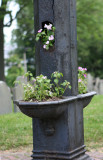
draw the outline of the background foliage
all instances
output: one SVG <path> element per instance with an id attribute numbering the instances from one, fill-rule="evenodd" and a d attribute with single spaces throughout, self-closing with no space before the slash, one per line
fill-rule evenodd
<path id="1" fill-rule="evenodd" d="M 21 12 L 18 16 L 17 19 L 17 29 L 13 30 L 12 37 L 12 42 L 13 46 L 14 44 L 16 45 L 16 49 L 13 49 L 15 50 L 10 53 L 12 54 L 16 53 L 21 58 L 23 58 L 23 53 L 26 53 L 27 63 L 27 67 L 29 68 L 26 68 L 34 74 L 35 74 L 35 68 L 34 61 L 35 49 L 34 45 L 35 41 L 34 36 L 34 22 L 33 9 L 33 5 L 32 1 L 30 1 Z M 22 4 L 23 0 L 19 1 L 21 2 L 18 1 L 20 7 Z"/>
<path id="2" fill-rule="evenodd" d="M 24 73 L 23 66 L 23 57 L 24 53 L 26 54 L 27 62 L 27 70 L 31 71 L 33 74 L 34 76 L 35 74 L 35 63 L 34 59 L 35 51 L 34 42 L 35 44 L 34 35 L 34 25 L 33 8 L 33 3 L 31 0 L 30 3 L 27 3 L 27 1 L 24 2 L 23 0 L 15 0 L 17 4 L 19 4 L 19 7 L 24 9 L 19 10 L 21 11 L 20 12 L 16 18 L 17 22 L 17 29 L 13 30 L 12 35 L 11 45 L 14 46 L 15 46 L 13 51 L 9 52 L 10 56 L 8 60 L 12 63 L 12 64 L 9 69 L 7 74 L 6 79 L 7 84 L 11 87 L 13 86 L 13 81 L 15 81 L 16 77 L 22 75 Z M 14 59 L 14 63 L 13 64 L 12 59 Z M 21 62 L 22 60 L 22 64 L 21 66 Z M 17 59 L 17 64 L 16 62 Z"/>
<path id="3" fill-rule="evenodd" d="M 88 68 L 88 71 L 94 75 L 95 77 L 100 76 L 98 77 L 103 78 L 103 40 L 103 5 L 102 0 L 81 0 L 77 0 L 77 31 L 78 49 L 78 62 L 80 66 Z"/>
<path id="4" fill-rule="evenodd" d="M 92 73 L 93 76 L 103 78 L 103 28 L 103 5 L 102 0 L 77 0 L 77 31 L 78 51 L 78 66 L 86 67 L 90 73 Z M 23 58 L 23 53 L 26 53 L 27 57 L 27 61 L 28 69 L 29 70 L 35 75 L 35 60 L 34 55 L 35 57 L 35 53 L 34 42 L 35 44 L 34 35 L 34 21 L 33 12 L 34 14 L 33 7 L 33 1 L 29 1 L 27 4 L 27 0 L 25 2 L 25 4 L 23 0 L 15 0 L 18 3 L 20 8 L 23 8 L 20 12 L 16 18 L 17 18 L 17 29 L 13 31 L 12 44 L 12 45 L 16 44 L 16 48 L 10 53 L 12 54 L 16 54 L 20 57 L 18 58 Z M 13 0 L 11 0 L 11 1 L 15 1 Z"/>
<path id="5" fill-rule="evenodd" d="M 8 73 L 6 76 L 6 82 L 9 87 L 13 87 L 14 86 L 14 82 L 18 76 L 22 76 L 24 73 L 23 63 L 22 65 L 23 61 L 23 60 L 19 58 L 17 54 L 14 54 L 10 56 L 9 59 L 6 60 L 6 65 L 9 66 Z"/>

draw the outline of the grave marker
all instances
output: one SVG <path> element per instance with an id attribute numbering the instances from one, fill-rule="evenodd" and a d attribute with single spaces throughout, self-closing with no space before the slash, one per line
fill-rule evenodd
<path id="1" fill-rule="evenodd" d="M 11 93 L 9 88 L 6 84 L 5 82 L 1 81 L 0 82 L 0 114 L 7 114 L 12 112 L 12 106 L 11 97 Z"/>

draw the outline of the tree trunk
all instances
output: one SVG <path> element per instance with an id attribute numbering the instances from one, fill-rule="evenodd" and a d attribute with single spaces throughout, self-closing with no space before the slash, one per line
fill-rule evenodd
<path id="1" fill-rule="evenodd" d="M 3 26 L 3 19 L 0 19 L 0 80 L 4 81 L 4 39 Z"/>

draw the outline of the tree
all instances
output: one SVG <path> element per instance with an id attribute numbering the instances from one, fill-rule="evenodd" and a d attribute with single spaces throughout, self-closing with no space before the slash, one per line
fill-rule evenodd
<path id="1" fill-rule="evenodd" d="M 77 24 L 78 50 L 79 60 L 78 58 L 79 65 L 83 67 L 87 67 L 89 72 L 91 72 L 94 76 L 98 76 L 102 78 L 103 78 L 103 40 L 103 17 L 103 5 L 102 0 L 81 0 L 77 0 Z"/>
<path id="2" fill-rule="evenodd" d="M 35 49 L 34 42 L 35 44 L 34 33 L 34 16 L 33 7 L 33 3 L 31 0 L 28 4 L 21 12 L 18 16 L 17 19 L 17 29 L 13 30 L 12 44 L 16 44 L 17 47 L 16 48 L 12 53 L 13 54 L 18 54 L 20 58 L 23 58 L 23 54 L 26 53 L 27 61 L 27 70 L 31 71 L 33 74 L 34 76 L 35 74 L 35 66 L 34 61 L 35 63 L 34 57 L 35 53 Z M 22 2 L 25 2 L 22 0 L 20 1 L 18 1 L 19 6 L 21 7 Z"/>
<path id="3" fill-rule="evenodd" d="M 4 0 L 1 2 L 0 11 L 0 80 L 4 80 L 4 36 L 3 32 L 4 24 L 4 18 L 6 14 L 10 14 L 10 12 L 6 11 L 7 1 L 8 0 Z"/>
<path id="4" fill-rule="evenodd" d="M 12 23 L 13 20 L 18 16 L 21 11 L 25 6 L 26 4 L 27 6 L 27 2 L 22 3 L 21 7 L 20 7 L 19 11 L 17 11 L 16 15 L 13 19 L 10 9 L 9 11 L 8 9 L 7 5 L 8 7 L 8 2 L 13 1 L 17 1 L 15 0 L 2 0 L 0 8 L 0 80 L 3 80 L 3 82 L 5 78 L 4 77 L 4 35 L 3 31 L 4 27 L 10 27 Z M 6 24 L 4 24 L 4 17 L 8 14 L 10 18 L 10 21 Z"/>
<path id="5" fill-rule="evenodd" d="M 91 72 L 94 76 L 98 76 L 103 78 L 103 53 L 102 55 L 103 49 L 103 26 L 102 28 L 103 22 L 103 5 L 102 0 L 77 0 L 77 31 L 78 51 L 78 59 L 79 65 L 83 67 L 87 67 L 89 72 Z M 23 53 L 26 52 L 28 61 L 32 59 L 34 60 L 34 55 L 35 51 L 34 46 L 34 36 L 33 32 L 34 28 L 33 26 L 34 20 L 33 22 L 34 17 L 33 12 L 33 6 L 32 1 L 29 1 L 28 5 L 24 8 L 17 18 L 17 21 L 18 27 L 13 33 L 13 41 L 17 46 L 16 50 L 13 51 L 13 53 L 17 53 L 20 57 L 23 57 Z M 17 0 L 17 1 L 21 8 L 21 4 L 25 2 L 22 0 Z M 28 65 L 29 70 L 33 69 L 34 63 L 33 64 L 31 68 L 31 65 Z"/>
<path id="6" fill-rule="evenodd" d="M 6 78 L 6 82 L 9 87 L 13 87 L 14 86 L 14 82 L 18 76 L 22 76 L 24 74 L 24 70 L 22 62 L 24 61 L 17 56 L 19 55 L 13 54 L 15 55 L 11 55 L 6 61 L 6 65 L 10 67 L 9 68 L 7 72 Z"/>

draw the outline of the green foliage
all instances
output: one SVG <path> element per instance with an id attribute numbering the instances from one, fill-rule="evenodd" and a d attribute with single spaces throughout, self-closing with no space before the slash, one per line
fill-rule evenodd
<path id="1" fill-rule="evenodd" d="M 24 100 L 28 101 L 29 100 L 35 99 L 39 101 L 41 101 L 49 97 L 52 97 L 51 86 L 49 78 L 48 80 L 46 76 L 40 75 L 41 76 L 37 76 L 36 79 L 33 79 L 33 77 L 31 77 L 32 79 L 33 82 L 34 80 L 33 86 L 30 82 L 26 84 L 23 84 L 24 89 L 24 93 L 25 97 L 24 95 Z"/>
<path id="2" fill-rule="evenodd" d="M 57 72 L 52 73 L 51 78 L 53 78 L 53 85 L 52 83 L 53 88 L 54 96 L 59 97 L 63 96 L 63 95 L 68 87 L 70 90 L 71 88 L 70 82 L 69 82 L 66 80 L 62 83 L 59 82 L 59 80 L 62 76 L 63 78 L 63 74 L 59 72 L 55 71 Z"/>
<path id="3" fill-rule="evenodd" d="M 38 101 L 47 100 L 50 98 L 55 97 L 61 97 L 64 93 L 67 88 L 71 89 L 70 83 L 65 80 L 63 83 L 59 84 L 59 79 L 64 76 L 63 75 L 62 73 L 56 72 L 52 73 L 53 82 L 55 83 L 51 83 L 51 80 L 41 74 L 42 75 L 35 77 L 37 78 L 33 78 L 33 77 L 32 73 L 28 72 L 25 75 L 25 76 L 30 78 L 30 81 L 26 84 L 22 84 L 24 88 L 24 99 L 25 101 L 29 101 L 38 100 Z"/>
<path id="4" fill-rule="evenodd" d="M 54 45 L 55 40 L 54 37 L 55 27 L 51 24 L 49 22 L 49 25 L 45 24 L 44 26 L 44 30 L 42 29 L 38 30 L 38 32 L 36 36 L 36 41 L 38 41 L 40 39 L 41 40 L 43 44 L 43 48 L 47 50 Z"/>
<path id="5" fill-rule="evenodd" d="M 5 18 L 3 17 L 8 13 L 7 8 L 7 2 L 10 0 L 2 0 L 0 8 L 0 21 Z"/>
<path id="6" fill-rule="evenodd" d="M 34 76 L 35 74 L 35 63 L 34 59 L 35 53 L 35 46 L 34 48 L 35 44 L 34 31 L 34 18 L 33 13 L 34 15 L 33 6 L 33 2 L 31 1 L 30 0 L 28 4 L 27 0 L 25 3 L 24 0 L 17 0 L 17 2 L 21 8 L 23 4 L 27 3 L 23 9 L 22 9 L 20 13 L 17 17 L 17 29 L 14 29 L 12 33 L 12 44 L 17 46 L 11 53 L 11 54 L 15 54 L 16 53 L 21 58 L 23 58 L 23 54 L 26 53 L 27 63 L 27 70 L 30 70 L 33 74 Z"/>
<path id="7" fill-rule="evenodd" d="M 86 68 L 78 67 L 78 88 L 79 94 L 83 94 L 87 93 L 87 74 L 86 73 L 87 69 Z"/>
<path id="8" fill-rule="evenodd" d="M 102 70 L 103 66 L 103 29 L 102 24 L 103 26 L 103 5 L 102 0 L 77 0 L 77 33 L 78 47 L 78 51 L 79 59 L 78 57 L 79 66 L 87 66 L 88 72 L 91 72 L 95 77 L 99 76 L 99 77 L 103 78 L 103 74 Z"/>
<path id="9" fill-rule="evenodd" d="M 103 66 L 103 27 L 103 5 L 102 0 L 77 0 L 77 28 L 78 54 L 78 58 L 79 66 L 87 66 L 88 72 L 91 72 L 94 76 L 98 76 L 103 79 L 103 74 L 102 70 Z M 23 54 L 25 52 L 26 52 L 28 61 L 32 58 L 34 59 L 35 50 L 34 47 L 34 32 L 33 34 L 34 26 L 33 4 L 31 0 L 27 6 L 23 9 L 17 18 L 17 21 L 18 27 L 13 33 L 13 41 L 17 46 L 16 50 L 12 53 L 17 53 L 21 58 Z M 30 61 L 28 64 L 28 70 L 32 71 L 33 74 L 34 72 L 34 62 L 33 62 L 32 66 Z M 22 6 L 25 1 L 21 0 L 16 0 L 16 2 L 20 5 L 18 6 Z"/>
<path id="10" fill-rule="evenodd" d="M 21 62 L 23 60 L 19 59 L 20 58 L 16 55 L 12 55 L 14 56 L 10 56 L 10 58 L 6 60 L 6 63 L 10 66 L 7 72 L 7 74 L 5 78 L 6 78 L 6 82 L 9 87 L 13 87 L 14 85 L 13 81 L 14 82 L 15 81 L 17 77 L 23 75 L 24 74 L 24 70 L 22 65 Z"/>

